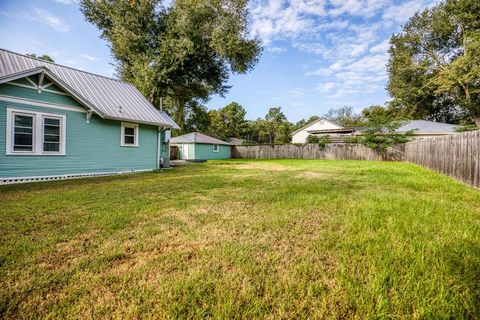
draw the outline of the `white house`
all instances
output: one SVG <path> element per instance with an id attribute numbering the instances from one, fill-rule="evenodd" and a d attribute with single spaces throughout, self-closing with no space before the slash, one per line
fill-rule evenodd
<path id="1" fill-rule="evenodd" d="M 292 143 L 306 143 L 307 137 L 311 134 L 320 132 L 324 130 L 327 131 L 344 130 L 344 127 L 336 123 L 325 118 L 320 118 L 297 130 L 292 134 Z"/>

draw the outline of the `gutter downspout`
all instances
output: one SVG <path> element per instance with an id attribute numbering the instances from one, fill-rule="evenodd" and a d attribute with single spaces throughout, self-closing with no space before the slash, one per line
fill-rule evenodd
<path id="1" fill-rule="evenodd" d="M 157 150 L 156 165 L 156 169 L 159 170 L 160 168 L 160 160 L 161 142 L 161 134 L 162 130 L 160 126 L 159 125 L 157 132 Z"/>

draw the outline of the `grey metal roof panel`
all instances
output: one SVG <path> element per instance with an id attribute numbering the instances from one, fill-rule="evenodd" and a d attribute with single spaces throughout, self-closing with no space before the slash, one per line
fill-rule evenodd
<path id="1" fill-rule="evenodd" d="M 170 142 L 174 144 L 177 143 L 193 143 L 208 144 L 212 144 L 231 145 L 230 143 L 223 141 L 207 135 L 200 133 L 196 132 L 192 132 L 194 133 L 191 133 L 172 138 L 171 137 Z"/>
<path id="2" fill-rule="evenodd" d="M 97 109 L 106 118 L 124 121 L 129 121 L 147 123 L 175 128 L 179 129 L 178 125 L 164 112 L 157 110 L 140 92 L 136 87 L 128 83 L 64 66 L 42 60 L 29 57 L 2 49 L 0 49 L 0 78 L 1 78 L 33 69 L 43 67 L 47 69 Z"/>
<path id="3" fill-rule="evenodd" d="M 431 121 L 425 120 L 410 120 L 405 122 L 396 130 L 399 132 L 404 132 L 412 130 L 415 130 L 414 133 L 431 133 L 450 132 L 454 132 L 457 126 L 452 124 Z"/>

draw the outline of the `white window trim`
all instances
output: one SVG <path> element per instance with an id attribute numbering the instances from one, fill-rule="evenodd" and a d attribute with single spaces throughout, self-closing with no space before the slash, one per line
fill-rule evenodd
<path id="1" fill-rule="evenodd" d="M 50 113 L 33 111 L 29 110 L 11 108 L 7 108 L 6 139 L 6 155 L 54 156 L 64 156 L 66 153 L 66 116 L 61 114 Z M 14 126 L 14 115 L 18 115 L 33 116 L 33 151 L 13 151 Z M 59 152 L 43 151 L 43 144 L 44 140 L 43 131 L 44 131 L 43 124 L 43 120 L 45 117 L 50 118 L 55 118 L 60 119 L 60 148 Z"/>
<path id="2" fill-rule="evenodd" d="M 121 122 L 120 142 L 121 147 L 138 147 L 139 143 L 139 124 L 135 123 Z M 125 128 L 134 128 L 134 135 L 135 133 L 134 140 L 134 144 L 126 144 L 124 141 L 124 136 Z"/>
<path id="3" fill-rule="evenodd" d="M 213 152 L 218 153 L 220 150 L 220 145 L 218 144 L 213 144 Z"/>

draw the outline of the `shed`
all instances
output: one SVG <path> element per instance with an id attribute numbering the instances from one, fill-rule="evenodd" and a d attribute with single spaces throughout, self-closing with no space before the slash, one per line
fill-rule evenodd
<path id="1" fill-rule="evenodd" d="M 203 160 L 226 159 L 230 158 L 231 154 L 231 144 L 229 143 L 201 133 L 195 132 L 175 137 L 170 140 L 171 146 L 178 148 L 178 160 Z"/>

